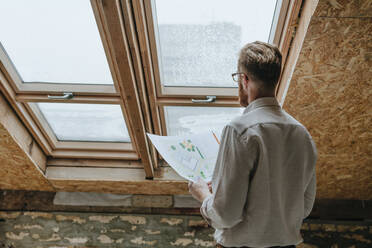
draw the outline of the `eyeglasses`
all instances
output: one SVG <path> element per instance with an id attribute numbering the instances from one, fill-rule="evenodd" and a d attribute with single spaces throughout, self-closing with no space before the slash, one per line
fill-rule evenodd
<path id="1" fill-rule="evenodd" d="M 244 73 L 240 72 L 238 72 L 230 74 L 232 75 L 233 81 L 237 82 L 241 81 L 240 80 L 243 76 L 247 77 L 248 76 Z"/>

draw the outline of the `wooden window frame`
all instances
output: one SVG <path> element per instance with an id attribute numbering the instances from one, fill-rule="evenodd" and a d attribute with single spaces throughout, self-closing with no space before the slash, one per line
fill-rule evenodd
<path id="1" fill-rule="evenodd" d="M 8 78 L 10 78 L 10 84 L 15 93 L 20 94 L 27 95 L 30 97 L 37 95 L 60 94 L 63 92 L 72 92 L 76 95 L 84 95 L 107 96 L 118 96 L 117 90 L 115 88 L 115 82 L 113 85 L 107 84 L 80 84 L 66 83 L 44 82 L 23 82 L 21 77 L 5 50 L 5 49 L 0 43 L 0 59 L 2 63 L 2 68 L 4 72 L 6 72 Z M 100 31 L 101 40 L 104 45 L 104 49 L 106 54 L 107 46 L 105 40 L 103 36 L 102 31 Z M 108 62 L 110 69 L 112 63 L 111 59 L 108 57 Z M 96 19 L 97 24 L 101 20 Z"/>
<path id="2" fill-rule="evenodd" d="M 159 37 L 157 37 L 157 25 L 153 5 L 155 4 L 155 0 L 134 0 L 134 2 L 143 1 L 144 15 L 143 19 L 146 19 L 148 32 L 147 36 L 150 41 L 150 51 L 153 69 L 154 71 L 155 85 L 157 97 L 179 97 L 184 98 L 186 97 L 191 98 L 197 96 L 203 96 L 212 95 L 217 97 L 230 98 L 235 102 L 238 89 L 233 87 L 199 87 L 177 86 L 165 86 L 161 84 L 159 56 L 157 46 L 159 46 Z M 292 5 L 290 0 L 277 0 L 276 5 L 281 7 L 276 7 L 274 12 L 273 23 L 271 27 L 269 40 L 279 47 L 280 47 L 281 39 L 285 30 L 285 22 L 288 16 L 297 15 L 293 11 Z"/>
<path id="3" fill-rule="evenodd" d="M 144 117 L 149 111 L 147 98 L 139 97 L 139 93 L 146 94 L 144 87 L 138 89 L 137 81 L 142 81 L 137 78 L 143 76 L 141 71 L 135 71 L 140 67 L 133 63 L 138 63 L 132 55 L 128 44 L 131 40 L 127 36 L 126 21 L 121 8 L 121 1 L 91 0 L 91 4 L 114 83 L 113 85 L 97 84 L 73 84 L 38 82 L 22 82 L 21 77 L 3 47 L 0 47 L 0 88 L 10 103 L 49 159 L 66 161 L 66 159 L 86 159 L 86 161 L 93 161 L 103 159 L 107 161 L 115 160 L 119 161 L 140 162 L 148 180 L 154 177 L 154 162 L 146 136 L 145 131 L 153 132 L 152 127 L 151 117 Z M 32 105 L 36 102 L 81 103 L 96 104 L 120 104 L 132 143 L 104 142 L 98 142 L 58 141 L 55 135 L 37 108 Z M 61 95 L 66 92 L 72 92 L 74 97 L 68 100 L 50 99 L 47 95 Z M 146 111 L 142 111 L 143 101 L 148 105 Z"/>
<path id="4" fill-rule="evenodd" d="M 207 104 L 201 103 L 195 103 L 191 102 L 188 98 L 160 98 L 157 102 L 158 107 L 160 112 L 161 120 L 161 127 L 162 127 L 161 131 L 163 135 L 168 135 L 166 122 L 165 111 L 164 107 L 169 106 L 191 107 L 207 107 L 205 108 L 212 107 L 241 107 L 239 103 L 238 102 L 238 98 L 234 99 L 234 101 L 229 100 L 231 99 L 218 98 L 212 103 Z"/>
<path id="5" fill-rule="evenodd" d="M 175 87 L 167 86 L 163 86 L 160 81 L 160 74 L 156 36 L 156 30 L 157 26 L 154 21 L 154 13 L 152 7 L 155 0 L 133 0 L 134 12 L 138 36 L 143 62 L 149 72 L 146 79 L 148 82 L 148 91 L 150 96 L 149 100 L 152 106 L 153 120 L 155 124 L 155 133 L 162 135 L 166 135 L 165 119 L 163 106 L 177 106 L 234 107 L 239 107 L 238 96 L 238 88 L 214 87 L 187 87 L 179 86 Z M 288 51 L 291 43 L 298 18 L 299 13 L 303 0 L 278 0 L 276 4 L 280 4 L 280 14 L 276 11 L 273 19 L 275 24 L 271 28 L 271 33 L 275 29 L 275 33 L 272 37 L 271 41 L 278 46 L 281 51 L 283 56 L 282 65 L 282 72 L 285 68 Z M 192 103 L 192 99 L 204 99 L 209 95 L 216 96 L 216 101 L 209 103 Z"/>
<path id="6" fill-rule="evenodd" d="M 47 166 L 66 167 L 77 167 L 81 166 L 94 167 L 128 167 L 143 168 L 147 179 L 154 179 L 154 170 L 160 167 L 158 155 L 147 139 L 146 132 L 165 135 L 166 129 L 164 110 L 165 106 L 239 107 L 237 92 L 238 88 L 212 87 L 168 87 L 161 86 L 154 27 L 154 22 L 151 4 L 154 0 L 91 0 L 91 3 L 114 83 L 113 85 L 63 84 L 34 82 L 30 83 L 23 83 L 17 71 L 2 47 L 0 47 L 0 89 L 25 125 L 48 157 Z M 43 119 L 37 116 L 37 112 L 32 110 L 32 105 L 36 102 L 87 103 L 92 104 L 120 104 L 132 143 L 127 144 L 92 142 L 59 142 L 51 131 L 46 126 Z M 283 71 L 286 65 L 287 56 L 296 26 L 301 5 L 304 0 L 277 0 L 283 2 L 279 15 L 274 16 L 277 21 L 275 27 L 277 31 L 273 37 L 273 42 L 278 45 L 283 55 Z M 59 100 L 49 99 L 47 95 L 59 95 L 65 92 L 73 92 L 75 98 L 68 100 Z M 206 104 L 191 102 L 192 98 L 202 99 L 209 95 L 218 96 L 214 102 Z"/>
<path id="7" fill-rule="evenodd" d="M 72 103 L 103 104 L 115 104 L 120 105 L 124 113 L 126 107 L 121 103 L 120 96 L 115 89 L 115 85 L 70 84 L 56 83 L 24 83 L 15 68 L 4 48 L 0 46 L 0 53 L 1 69 L 7 79 L 7 87 L 4 87 L 8 94 L 7 95 L 11 97 L 13 101 L 22 104 L 12 104 L 19 107 L 29 123 L 28 126 L 32 127 L 32 133 L 39 137 L 39 142 L 41 142 L 44 153 L 48 156 L 59 158 L 90 158 L 95 159 L 104 158 L 117 159 L 138 160 L 139 157 L 131 143 L 105 142 L 77 142 L 59 141 L 38 108 L 30 104 L 37 102 Z M 47 95 L 60 95 L 64 92 L 73 92 L 74 98 L 67 100 L 49 99 Z M 129 136 L 133 139 L 132 129 L 127 125 Z M 128 123 L 126 116 L 123 112 L 125 122 Z"/>
<path id="8" fill-rule="evenodd" d="M 88 141 L 90 142 L 80 141 L 59 141 L 55 135 L 52 129 L 49 125 L 41 112 L 39 108 L 32 103 L 25 103 L 25 107 L 29 112 L 37 125 L 43 133 L 51 145 L 53 149 L 51 156 L 56 158 L 60 157 L 62 158 L 69 157 L 73 158 L 80 154 L 83 156 L 80 158 L 106 158 L 104 157 L 120 159 L 137 160 L 138 156 L 135 151 L 131 143 L 117 142 L 96 142 Z"/>

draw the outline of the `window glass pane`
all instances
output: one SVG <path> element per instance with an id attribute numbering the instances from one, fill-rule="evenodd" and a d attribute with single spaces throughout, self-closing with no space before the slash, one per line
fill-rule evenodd
<path id="1" fill-rule="evenodd" d="M 119 105 L 98 104 L 80 104 L 58 103 L 37 103 L 38 106 L 49 125 L 54 132 L 58 140 L 63 141 L 94 141 L 117 142 L 130 142 L 130 138 L 128 132 L 122 113 L 121 109 Z"/>
<path id="2" fill-rule="evenodd" d="M 244 44 L 258 40 L 268 41 L 275 8 L 276 0 L 262 0 L 258 1 L 238 0 L 156 0 L 156 10 L 154 15 L 158 24 L 158 52 L 162 84 L 166 86 L 188 86 L 221 87 L 236 87 L 231 78 L 231 73 L 236 72 L 237 58 L 238 52 Z"/>
<path id="3" fill-rule="evenodd" d="M 232 119 L 242 114 L 245 108 L 231 107 L 199 107 L 169 106 L 165 106 L 164 109 L 167 128 L 167 134 L 171 135 L 194 134 L 207 131 L 214 131 L 219 134 L 222 130 L 225 125 L 229 123 Z"/>
<path id="4" fill-rule="evenodd" d="M 113 82 L 91 5 L 89 0 L 2 0 L 0 6 L 0 41 L 17 69 L 24 82 L 84 83 L 91 84 L 112 84 Z"/>

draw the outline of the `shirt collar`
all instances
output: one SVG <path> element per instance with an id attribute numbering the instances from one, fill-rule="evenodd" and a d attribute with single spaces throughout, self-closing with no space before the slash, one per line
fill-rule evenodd
<path id="1" fill-rule="evenodd" d="M 263 98 L 259 98 L 251 102 L 245 109 L 243 113 L 244 114 L 245 114 L 255 109 L 266 106 L 275 106 L 280 107 L 280 106 L 276 98 L 274 97 L 261 97 Z"/>

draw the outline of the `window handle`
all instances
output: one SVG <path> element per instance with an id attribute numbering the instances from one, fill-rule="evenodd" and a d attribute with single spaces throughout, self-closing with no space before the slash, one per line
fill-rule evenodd
<path id="1" fill-rule="evenodd" d="M 202 100 L 192 99 L 192 102 L 195 103 L 210 103 L 215 101 L 216 97 L 217 96 L 206 96 L 206 100 Z"/>
<path id="2" fill-rule="evenodd" d="M 71 92 L 67 93 L 63 93 L 63 96 L 54 96 L 48 95 L 48 99 L 72 99 L 73 97 L 73 93 L 69 93 Z"/>

